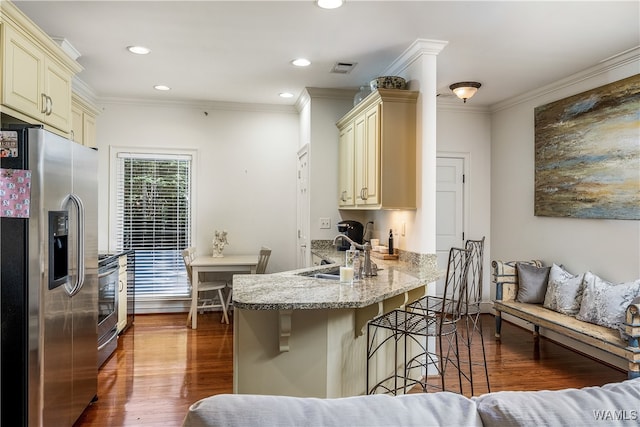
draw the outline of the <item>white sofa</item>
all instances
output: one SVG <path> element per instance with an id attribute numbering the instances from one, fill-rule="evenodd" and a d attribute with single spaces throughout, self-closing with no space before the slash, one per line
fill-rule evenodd
<path id="1" fill-rule="evenodd" d="M 448 392 L 412 394 L 398 396 L 374 395 L 329 399 L 258 395 L 242 395 L 222 394 L 202 399 L 191 406 L 182 426 L 188 427 L 303 426 L 457 426 L 521 426 L 525 427 L 560 426 L 596 426 L 600 427 L 619 426 L 629 427 L 640 425 L 640 378 L 598 387 L 552 391 L 512 391 L 496 392 L 470 398 Z"/>

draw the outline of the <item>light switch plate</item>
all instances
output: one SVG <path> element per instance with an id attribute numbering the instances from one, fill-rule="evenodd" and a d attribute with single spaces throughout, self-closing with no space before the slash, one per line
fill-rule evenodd
<path id="1" fill-rule="evenodd" d="M 320 229 L 330 229 L 331 227 L 331 219 L 329 218 L 320 218 Z"/>

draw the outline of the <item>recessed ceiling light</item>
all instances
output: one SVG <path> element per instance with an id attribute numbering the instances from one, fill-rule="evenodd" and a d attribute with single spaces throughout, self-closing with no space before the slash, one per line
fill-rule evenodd
<path id="1" fill-rule="evenodd" d="M 284 93 L 280 93 L 279 96 L 283 98 L 292 98 L 294 95 L 292 93 L 286 92 L 282 92 Z"/>
<path id="2" fill-rule="evenodd" d="M 161 91 L 167 91 L 171 89 L 171 88 L 165 85 L 156 85 L 155 84 L 154 89 Z"/>
<path id="3" fill-rule="evenodd" d="M 132 53 L 140 55 L 145 55 L 150 53 L 151 51 L 150 49 L 143 46 L 128 46 L 126 49 Z"/>
<path id="4" fill-rule="evenodd" d="M 297 59 L 296 59 L 291 62 L 294 66 L 303 67 L 309 66 L 311 63 L 312 62 L 305 58 L 299 58 Z"/>
<path id="5" fill-rule="evenodd" d="M 333 9 L 341 7 L 344 3 L 344 0 L 317 0 L 316 3 L 320 8 L 329 9 Z"/>

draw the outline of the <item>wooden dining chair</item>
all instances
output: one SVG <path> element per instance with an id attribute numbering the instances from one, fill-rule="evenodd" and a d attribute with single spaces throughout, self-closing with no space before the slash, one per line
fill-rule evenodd
<path id="1" fill-rule="evenodd" d="M 270 248 L 263 246 L 260 251 L 259 256 L 258 263 L 256 267 L 256 274 L 264 274 L 272 251 Z M 232 303 L 233 280 L 227 282 L 227 293 L 226 308 L 228 313 L 231 314 L 231 310 L 230 310 Z"/>
<path id="2" fill-rule="evenodd" d="M 213 281 L 199 282 L 198 286 L 197 305 L 198 310 L 213 309 L 222 308 L 222 323 L 229 323 L 227 311 L 227 304 L 223 292 L 227 285 L 226 281 L 221 280 L 219 281 Z M 182 252 L 184 263 L 191 286 L 193 286 L 193 281 L 191 263 L 195 258 L 195 248 L 189 247 Z M 192 316 L 197 315 L 197 313 L 192 313 L 191 308 L 187 320 L 187 324 L 190 324 Z M 201 294 L 207 295 L 209 297 L 200 299 Z"/>
<path id="3" fill-rule="evenodd" d="M 263 246 L 260 251 L 258 263 L 256 269 L 256 274 L 263 274 L 266 272 L 266 268 L 272 251 L 270 248 Z"/>

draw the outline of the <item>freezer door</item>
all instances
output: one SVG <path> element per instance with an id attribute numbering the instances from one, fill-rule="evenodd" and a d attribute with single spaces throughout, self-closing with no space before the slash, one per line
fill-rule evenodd
<path id="1" fill-rule="evenodd" d="M 97 152 L 40 129 L 29 129 L 30 167 L 32 171 L 32 217 L 30 223 L 30 291 L 39 302 L 39 307 L 33 307 L 33 317 L 40 319 L 42 326 L 41 334 L 30 334 L 30 341 L 38 336 L 41 343 L 37 358 L 42 367 L 42 404 L 41 419 L 44 426 L 72 425 L 97 393 L 97 202 Z M 69 255 L 68 280 L 62 285 L 49 290 L 49 248 L 47 244 L 49 231 L 48 220 L 50 211 L 67 211 L 69 220 L 68 233 Z M 85 275 L 82 288 L 71 296 L 82 270 L 79 256 L 83 258 Z M 84 215 L 80 214 L 75 204 L 69 198 L 70 193 L 82 201 Z M 83 228 L 77 223 L 85 216 Z M 31 417 L 29 425 L 38 425 Z M 30 384 L 38 380 L 30 377 Z"/>
<path id="2" fill-rule="evenodd" d="M 48 289 L 49 277 L 48 216 L 49 211 L 63 211 L 62 202 L 71 190 L 71 150 L 65 140 L 39 129 L 28 129 L 29 153 L 29 167 L 32 171 L 31 212 L 29 224 L 29 278 L 30 330 L 29 334 L 30 348 L 30 362 L 40 369 L 30 369 L 29 387 L 30 401 L 33 394 L 40 393 L 42 401 L 39 408 L 30 403 L 29 425 L 70 425 L 71 403 L 69 397 L 73 392 L 73 342 L 72 301 L 68 294 L 68 282 L 53 289 Z M 70 273 L 73 267 L 70 263 L 69 267 Z"/>

